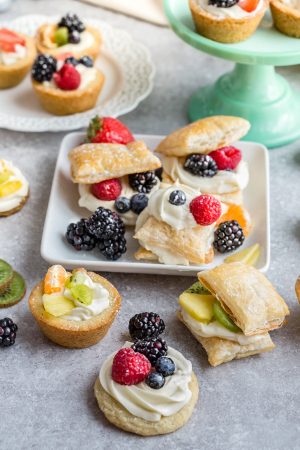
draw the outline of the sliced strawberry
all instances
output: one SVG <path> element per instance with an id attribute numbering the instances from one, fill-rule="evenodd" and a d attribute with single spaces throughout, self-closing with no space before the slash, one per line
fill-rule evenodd
<path id="1" fill-rule="evenodd" d="M 25 39 L 14 32 L 10 30 L 3 28 L 1 29 L 0 30 L 0 47 L 2 51 L 7 52 L 13 52 L 15 51 L 15 47 L 16 45 L 20 45 L 24 46 L 26 43 Z"/>
<path id="2" fill-rule="evenodd" d="M 254 11 L 256 9 L 259 2 L 259 0 L 239 0 L 238 5 L 244 10 L 250 13 Z"/>

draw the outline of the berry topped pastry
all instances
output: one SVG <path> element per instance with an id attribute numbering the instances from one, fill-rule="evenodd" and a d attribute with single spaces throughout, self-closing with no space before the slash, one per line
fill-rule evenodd
<path id="1" fill-rule="evenodd" d="M 92 121 L 94 127 L 95 120 L 100 128 L 96 133 L 89 127 L 88 139 L 92 142 L 78 146 L 69 153 L 71 165 L 71 176 L 73 181 L 79 184 L 79 205 L 93 212 L 100 207 L 107 208 L 118 213 L 126 225 L 135 225 L 138 216 L 147 205 L 149 197 L 159 188 L 160 181 L 155 172 L 161 165 L 160 161 L 146 146 L 143 141 L 135 141 L 129 130 L 118 121 L 110 118 L 102 118 L 99 125 L 99 117 Z"/>
<path id="2" fill-rule="evenodd" d="M 95 28 L 84 24 L 80 18 L 75 14 L 68 13 L 56 24 L 44 24 L 37 30 L 36 43 L 39 53 L 45 53 L 57 57 L 68 52 L 77 58 L 87 55 L 94 59 L 96 58 L 99 53 L 102 39 L 99 31 Z"/>
<path id="3" fill-rule="evenodd" d="M 199 389 L 197 379 L 192 369 L 192 364 L 178 351 L 169 346 L 160 335 L 164 330 L 164 323 L 157 313 L 145 312 L 136 315 L 131 318 L 129 324 L 129 331 L 133 342 L 126 342 L 121 349 L 108 357 L 102 366 L 94 387 L 94 391 L 100 408 L 108 420 L 116 426 L 126 431 L 140 435 L 149 436 L 171 433 L 183 426 L 190 418 L 198 398 Z"/>
<path id="4" fill-rule="evenodd" d="M 96 103 L 104 82 L 104 76 L 94 65 L 93 59 L 89 56 L 85 55 L 77 59 L 73 56 L 68 56 L 64 55 L 58 59 L 52 56 L 40 54 L 36 59 L 32 68 L 32 81 L 33 87 L 43 107 L 52 114 L 59 115 L 67 115 L 85 111 L 94 107 Z"/>
<path id="5" fill-rule="evenodd" d="M 242 158 L 242 153 L 234 143 L 249 132 L 250 124 L 246 120 L 237 117 L 223 116 L 213 116 L 195 122 L 170 134 L 160 143 L 156 151 L 162 155 L 163 175 L 163 180 L 170 183 L 179 182 L 203 193 L 210 193 L 218 196 L 223 203 L 242 204 L 242 191 L 248 185 L 249 175 L 247 163 Z"/>
<path id="6" fill-rule="evenodd" d="M 183 322 L 207 352 L 209 361 L 212 366 L 216 366 L 225 362 L 250 356 L 271 350 L 275 347 L 268 332 L 281 327 L 285 320 L 285 316 L 289 315 L 289 310 L 285 302 L 277 292 L 267 278 L 252 266 L 238 262 L 223 264 L 215 268 L 198 274 L 199 281 L 195 283 L 180 295 L 179 302 L 178 318 Z"/>
<path id="7" fill-rule="evenodd" d="M 77 348 L 89 347 L 100 341 L 108 331 L 120 308 L 121 298 L 115 287 L 98 274 L 81 269 L 73 270 L 72 274 L 67 272 L 61 265 L 55 265 L 49 268 L 45 277 L 33 290 L 29 299 L 29 306 L 33 315 L 44 334 L 52 341 L 64 347 Z"/>
<path id="8" fill-rule="evenodd" d="M 268 0 L 188 0 L 197 32 L 202 35 L 217 42 L 228 43 L 236 43 L 247 39 L 255 32 L 265 13 L 268 6 Z"/>
<path id="9" fill-rule="evenodd" d="M 30 37 L 20 33 L 17 33 L 11 30 L 4 28 L 0 28 L 0 89 L 12 87 L 18 85 L 24 78 L 29 71 L 36 54 L 34 40 Z"/>
<path id="10" fill-rule="evenodd" d="M 275 27 L 282 33 L 295 38 L 300 38 L 300 4 L 298 0 L 270 0 L 270 7 Z"/>
<path id="11" fill-rule="evenodd" d="M 0 159 L 0 216 L 9 216 L 17 212 L 22 209 L 28 198 L 29 194 L 29 186 L 28 182 L 24 176 L 18 168 L 14 166 L 12 162 Z"/>

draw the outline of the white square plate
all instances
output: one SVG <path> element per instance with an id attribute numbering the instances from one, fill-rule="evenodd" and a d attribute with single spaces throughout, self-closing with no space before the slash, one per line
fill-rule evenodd
<path id="1" fill-rule="evenodd" d="M 128 251 L 119 261 L 106 261 L 96 249 L 90 252 L 80 252 L 75 250 L 65 241 L 64 234 L 69 223 L 78 221 L 82 217 L 88 217 L 88 211 L 78 206 L 78 188 L 70 179 L 70 166 L 68 158 L 69 151 L 84 140 L 86 134 L 79 132 L 68 134 L 63 140 L 60 150 L 55 171 L 44 227 L 41 248 L 41 256 L 51 264 L 59 263 L 67 268 L 84 267 L 90 270 L 97 271 L 163 274 L 176 275 L 195 275 L 198 271 L 215 266 L 222 263 L 226 255 L 217 254 L 211 264 L 199 266 L 187 266 L 165 265 L 159 263 L 145 262 L 139 262 L 134 259 L 134 253 L 138 248 L 138 242 L 132 238 L 132 231 L 126 233 Z M 248 162 L 250 174 L 250 181 L 244 193 L 245 204 L 251 216 L 254 226 L 250 237 L 246 239 L 245 248 L 257 242 L 261 245 L 262 251 L 257 267 L 260 271 L 266 271 L 269 265 L 270 255 L 269 201 L 269 170 L 267 149 L 261 144 L 249 142 L 239 142 L 238 147 L 242 150 L 244 159 Z M 149 147 L 153 151 L 164 136 L 137 135 L 135 139 L 143 139 Z"/>

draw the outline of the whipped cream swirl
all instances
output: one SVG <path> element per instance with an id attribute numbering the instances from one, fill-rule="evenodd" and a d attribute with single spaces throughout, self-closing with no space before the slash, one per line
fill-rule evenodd
<path id="1" fill-rule="evenodd" d="M 254 11 L 248 12 L 240 7 L 238 3 L 230 7 L 218 7 L 214 5 L 210 4 L 208 0 L 196 0 L 197 5 L 208 13 L 219 19 L 232 18 L 236 19 L 248 17 L 254 15 L 262 8 L 264 1 L 260 0 L 257 6 Z"/>
<path id="2" fill-rule="evenodd" d="M 171 376 L 165 378 L 165 384 L 161 389 L 157 390 L 150 388 L 144 381 L 135 385 L 127 386 L 116 383 L 112 378 L 111 373 L 113 360 L 115 353 L 109 356 L 100 369 L 99 379 L 104 390 L 122 405 L 128 411 L 134 416 L 138 417 L 151 422 L 157 422 L 163 417 L 171 416 L 175 414 L 179 411 L 190 401 L 192 394 L 189 388 L 192 372 L 192 364 L 181 353 L 170 347 L 168 348 L 168 356 L 174 361 L 176 368 L 175 373 Z M 125 347 L 130 347 L 132 343 L 126 342 Z"/>
<path id="3" fill-rule="evenodd" d="M 0 160 L 0 175 L 2 171 L 8 171 L 12 173 L 9 178 L 6 182 L 16 181 L 20 181 L 22 185 L 17 191 L 9 195 L 4 197 L 0 197 L 0 212 L 4 212 L 12 210 L 18 207 L 23 200 L 28 195 L 29 191 L 29 186 L 28 182 L 24 176 L 19 169 L 12 164 L 12 162 L 4 160 Z"/>

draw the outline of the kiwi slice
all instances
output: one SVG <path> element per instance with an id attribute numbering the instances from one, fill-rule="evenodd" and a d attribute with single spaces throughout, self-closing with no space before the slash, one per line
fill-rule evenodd
<path id="1" fill-rule="evenodd" d="M 241 330 L 232 320 L 229 316 L 224 310 L 221 305 L 218 301 L 215 301 L 213 305 L 213 310 L 215 318 L 220 324 L 229 330 L 235 333 L 237 333 L 241 331 Z"/>
<path id="2" fill-rule="evenodd" d="M 3 307 L 11 306 L 19 302 L 24 296 L 26 291 L 26 287 L 25 282 L 22 276 L 16 272 L 13 272 L 13 276 L 11 281 L 9 285 L 6 289 L 1 295 L 0 293 L 0 308 Z"/>
<path id="3" fill-rule="evenodd" d="M 196 281 L 190 288 L 188 288 L 185 292 L 189 293 L 205 295 L 211 295 L 211 293 L 204 287 L 200 281 Z"/>
<path id="4" fill-rule="evenodd" d="M 90 305 L 92 303 L 93 299 L 93 289 L 85 285 L 78 284 L 71 287 L 71 293 L 74 299 L 86 305 Z"/>
<path id="5" fill-rule="evenodd" d="M 7 289 L 9 285 L 12 280 L 13 276 L 13 270 L 11 266 L 5 261 L 1 259 L 0 260 L 0 294 L 1 294 Z"/>

